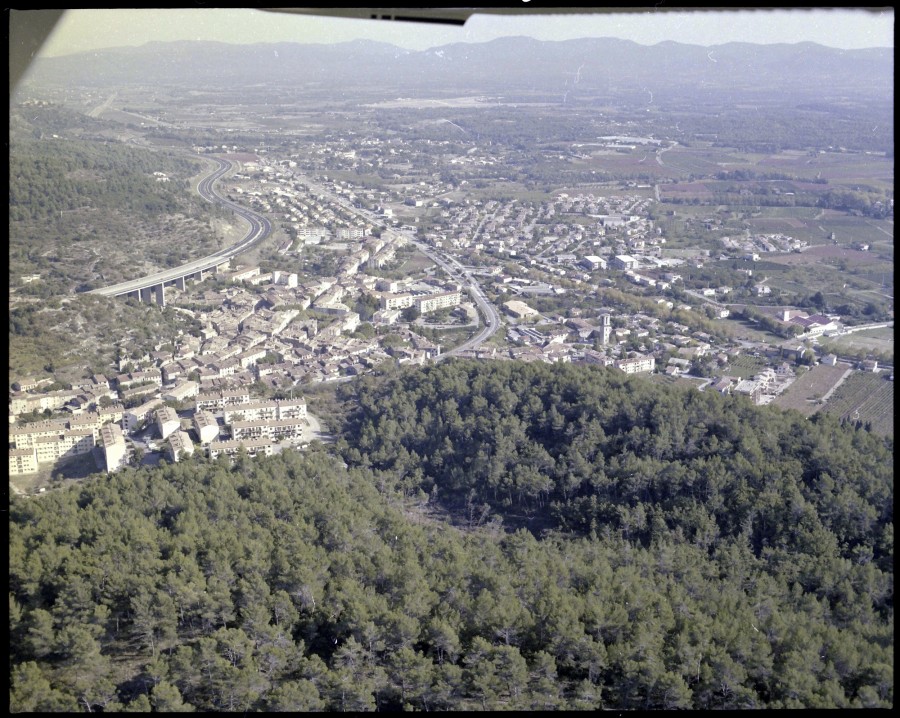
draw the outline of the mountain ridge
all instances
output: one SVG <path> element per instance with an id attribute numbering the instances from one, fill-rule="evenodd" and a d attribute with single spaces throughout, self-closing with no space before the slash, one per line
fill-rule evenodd
<path id="1" fill-rule="evenodd" d="M 693 89 L 718 90 L 732 95 L 761 90 L 805 96 L 884 97 L 884 87 L 893 82 L 893 52 L 889 49 L 838 50 L 813 43 L 762 45 L 739 43 L 703 46 L 668 41 L 650 46 L 614 38 L 590 38 L 556 41 L 543 41 L 522 37 L 507 37 L 483 43 L 455 43 L 413 52 L 387 43 L 361 40 L 330 44 L 264 43 L 238 45 L 209 41 L 152 42 L 136 48 L 113 48 L 55 58 L 37 58 L 28 77 L 29 82 L 92 86 L 127 84 L 182 84 L 220 86 L 263 82 L 294 85 L 307 81 L 363 86 L 370 88 L 432 90 L 448 88 L 488 92 L 528 88 L 540 92 L 577 89 L 589 95 L 605 95 L 611 83 L 620 89 L 648 89 L 661 96 Z"/>

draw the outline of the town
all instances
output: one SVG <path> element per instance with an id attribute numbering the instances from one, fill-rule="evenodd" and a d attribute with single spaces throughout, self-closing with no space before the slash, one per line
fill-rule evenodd
<path id="1" fill-rule="evenodd" d="M 260 265 L 217 268 L 199 283 L 165 287 L 154 298 L 195 320 L 200 330 L 148 353 L 123 352 L 116 367 L 69 389 L 45 390 L 51 379 L 17 381 L 10 396 L 10 475 L 26 475 L 70 457 L 93 453 L 98 470 L 110 471 L 161 456 L 175 462 L 199 449 L 211 458 L 239 451 L 269 454 L 283 446 L 301 446 L 321 436 L 300 395 L 306 385 L 351 379 L 386 362 L 420 364 L 453 355 L 487 359 L 587 363 L 614 367 L 626 373 L 658 374 L 693 382 L 698 389 L 744 395 L 757 404 L 776 403 L 800 373 L 820 365 L 844 368 L 830 380 L 829 393 L 855 371 L 879 372 L 877 360 L 841 358 L 817 345 L 819 339 L 866 327 L 848 327 L 839 315 L 763 306 L 784 342 L 739 339 L 716 323 L 731 314 L 732 286 L 684 289 L 685 268 L 701 268 L 714 251 L 668 252 L 666 232 L 653 218 L 653 190 L 622 181 L 586 193 L 557 192 L 549 202 L 461 198 L 454 184 L 437 178 L 378 192 L 321 174 L 300 173 L 297 159 L 228 146 L 194 148 L 198 154 L 217 152 L 234 164 L 222 192 L 281 223 L 280 239 L 261 257 Z M 802 252 L 806 244 L 782 235 L 753 235 L 739 241 L 723 236 L 717 259 L 738 258 L 752 265 L 763 252 Z M 764 299 L 771 289 L 748 268 L 742 295 Z M 499 327 L 475 304 L 474 293 L 482 291 L 496 309 Z M 327 148 L 327 157 L 341 156 L 354 167 L 357 153 L 341 144 Z M 486 324 L 488 338 L 462 344 Z M 475 155 L 464 161 L 490 164 L 499 158 Z M 22 416 L 42 419 L 16 424 Z"/>

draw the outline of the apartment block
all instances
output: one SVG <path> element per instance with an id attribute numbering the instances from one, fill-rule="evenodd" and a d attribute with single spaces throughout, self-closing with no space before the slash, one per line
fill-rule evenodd
<path id="1" fill-rule="evenodd" d="M 187 432 L 181 431 L 176 431 L 169 436 L 166 452 L 168 457 L 173 463 L 177 462 L 182 455 L 191 456 L 194 452 L 194 447 Z"/>
<path id="2" fill-rule="evenodd" d="M 293 418 L 295 419 L 271 420 L 265 419 L 252 421 L 236 421 L 231 424 L 232 437 L 236 440 L 266 438 L 272 440 L 281 439 L 296 440 L 302 438 L 303 431 L 308 424 L 305 419 Z"/>
<path id="3" fill-rule="evenodd" d="M 240 440 L 215 441 L 209 444 L 208 449 L 210 458 L 214 459 L 222 455 L 233 457 L 238 454 L 242 446 L 247 451 L 248 455 L 253 456 L 263 455 L 268 456 L 272 455 L 274 448 L 274 443 L 267 439 L 247 439 Z"/>
<path id="4" fill-rule="evenodd" d="M 36 449 L 32 447 L 27 449 L 9 449 L 9 476 L 15 476 L 24 475 L 38 472 L 38 463 Z"/>
<path id="5" fill-rule="evenodd" d="M 164 404 L 162 400 L 157 398 L 146 402 L 136 407 L 123 411 L 123 428 L 127 433 L 131 433 L 137 429 L 143 423 L 151 419 L 155 410 Z"/>
<path id="6" fill-rule="evenodd" d="M 193 420 L 193 426 L 201 444 L 207 444 L 217 439 L 219 435 L 219 426 L 214 415 L 206 411 L 201 410 L 194 413 Z"/>
<path id="7" fill-rule="evenodd" d="M 102 427 L 100 434 L 100 445 L 103 450 L 107 472 L 113 472 L 125 464 L 126 452 L 126 444 L 122 430 L 115 424 L 107 424 Z"/>
<path id="8" fill-rule="evenodd" d="M 179 416 L 175 410 L 167 406 L 162 406 L 156 412 L 156 426 L 162 439 L 166 439 L 175 432 L 179 430 L 181 425 Z"/>
<path id="9" fill-rule="evenodd" d="M 232 424 L 235 420 L 242 421 L 276 420 L 295 419 L 305 419 L 307 412 L 306 402 L 304 397 L 292 400 L 281 400 L 253 402 L 232 407 L 226 407 L 223 413 L 225 424 Z"/>
<path id="10" fill-rule="evenodd" d="M 461 302 L 462 294 L 458 291 L 448 292 L 425 296 L 416 299 L 416 304 L 417 308 L 421 314 L 426 314 L 444 308 L 458 306 Z"/>

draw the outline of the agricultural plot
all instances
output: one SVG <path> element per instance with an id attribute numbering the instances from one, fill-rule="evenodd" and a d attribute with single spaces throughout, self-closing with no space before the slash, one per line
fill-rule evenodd
<path id="1" fill-rule="evenodd" d="M 630 176 L 643 174 L 658 178 L 666 178 L 672 176 L 677 176 L 677 170 L 660 165 L 656 162 L 653 150 L 647 149 L 627 153 L 615 152 L 592 152 L 589 160 L 572 160 L 572 166 L 586 168 L 614 176 Z"/>
<path id="2" fill-rule="evenodd" d="M 872 432 L 893 437 L 893 419 L 894 403 L 893 382 L 888 380 L 884 374 L 855 372 L 838 387 L 821 410 L 844 419 L 871 424 Z"/>
<path id="3" fill-rule="evenodd" d="M 713 192 L 703 182 L 688 182 L 663 185 L 660 186 L 660 197 L 662 201 L 677 199 L 685 201 L 696 198 L 702 201 L 709 201 L 713 196 Z"/>
<path id="4" fill-rule="evenodd" d="M 822 405 L 822 400 L 844 377 L 850 369 L 847 365 L 839 364 L 835 366 L 821 365 L 814 367 L 799 377 L 779 396 L 771 404 L 784 409 L 794 409 L 807 416 L 813 415 Z"/>
<path id="5" fill-rule="evenodd" d="M 738 377 L 742 379 L 748 379 L 758 373 L 768 365 L 763 359 L 741 354 L 730 359 L 726 371 L 731 376 Z"/>
<path id="6" fill-rule="evenodd" d="M 782 172 L 805 177 L 818 177 L 829 181 L 829 184 L 844 184 L 857 181 L 864 182 L 882 181 L 893 187 L 893 161 L 886 156 L 843 153 L 826 153 L 811 155 L 804 153 L 784 152 L 777 155 L 770 156 L 757 161 L 757 170 Z"/>
<path id="7" fill-rule="evenodd" d="M 829 344 L 834 344 L 849 349 L 863 349 L 892 354 L 894 350 L 894 327 L 886 327 L 885 328 L 864 330 L 829 338 Z"/>

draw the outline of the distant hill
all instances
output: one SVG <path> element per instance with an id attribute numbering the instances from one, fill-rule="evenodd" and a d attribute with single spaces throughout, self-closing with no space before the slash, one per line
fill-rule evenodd
<path id="1" fill-rule="evenodd" d="M 510 36 L 480 44 L 457 43 L 422 51 L 408 51 L 385 43 L 357 41 L 335 44 L 305 44 L 285 43 L 234 45 L 215 42 L 153 42 L 137 48 L 121 48 L 36 60 L 30 74 L 31 82 L 94 86 L 182 84 L 217 86 L 269 84 L 297 86 L 363 86 L 393 91 L 440 93 L 446 90 L 495 93 L 530 91 L 603 97 L 639 92 L 643 101 L 659 101 L 688 92 L 720 99 L 758 98 L 768 96 L 825 100 L 885 99 L 885 88 L 893 87 L 893 53 L 891 49 L 838 50 L 810 43 L 763 45 L 732 43 L 704 47 L 670 42 L 649 46 L 612 38 L 581 39 L 553 42 Z"/>

